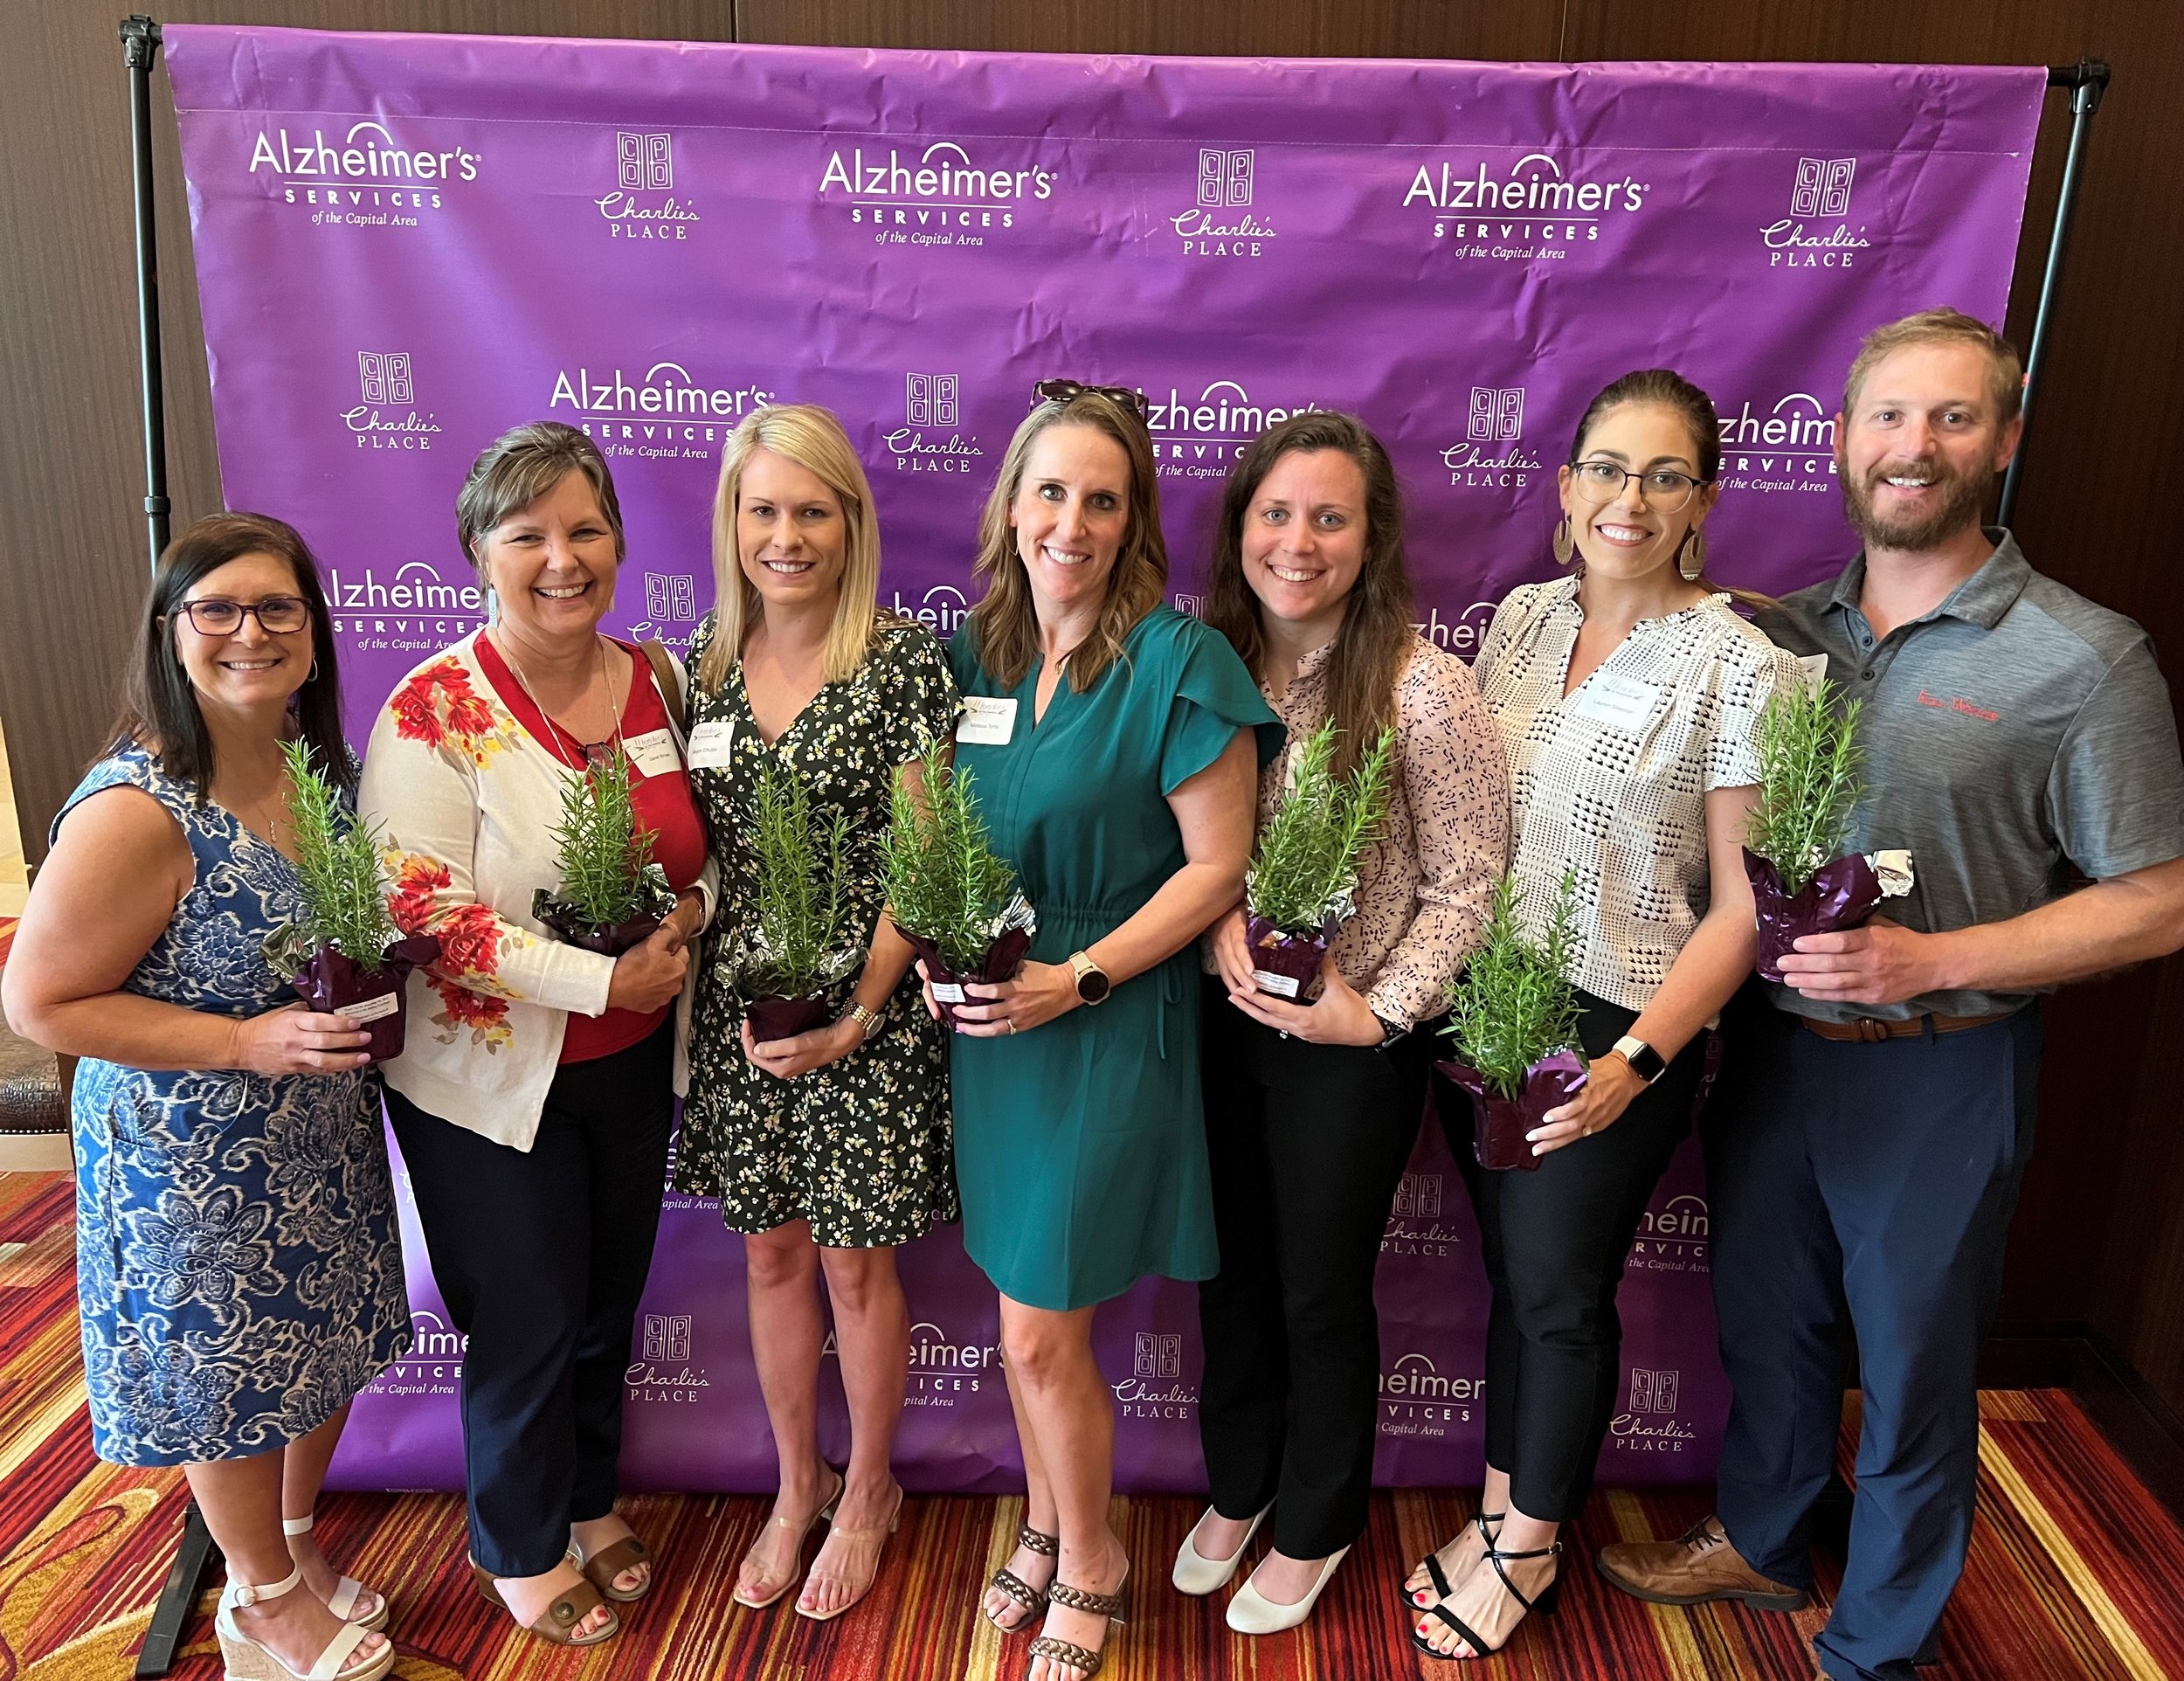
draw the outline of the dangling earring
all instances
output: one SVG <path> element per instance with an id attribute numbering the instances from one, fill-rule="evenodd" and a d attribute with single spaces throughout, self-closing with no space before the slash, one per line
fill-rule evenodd
<path id="1" fill-rule="evenodd" d="M 1557 564 L 1565 568 L 1572 564 L 1574 555 L 1574 542 L 1570 516 L 1565 513 L 1554 529 L 1552 539 L 1552 550 Z"/>
<path id="2" fill-rule="evenodd" d="M 1705 542 L 1701 529 L 1695 526 L 1688 534 L 1678 551 L 1677 564 L 1680 574 L 1687 582 L 1695 582 L 1704 575 L 1705 557 Z"/>
<path id="3" fill-rule="evenodd" d="M 319 668 L 318 661 L 314 654 L 306 681 L 306 686 L 316 680 Z"/>

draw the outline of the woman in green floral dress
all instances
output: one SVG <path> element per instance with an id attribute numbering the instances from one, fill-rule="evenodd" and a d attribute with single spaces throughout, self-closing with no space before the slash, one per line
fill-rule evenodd
<path id="1" fill-rule="evenodd" d="M 943 1032 L 921 1005 L 908 944 L 885 919 L 872 844 L 888 820 L 891 778 L 933 737 L 952 728 L 957 697 L 945 658 L 928 632 L 876 609 L 879 543 L 869 486 L 839 421 L 823 408 L 777 405 L 740 424 L 724 451 L 714 520 L 717 606 L 695 640 L 689 771 L 721 870 L 721 902 L 700 965 L 678 1187 L 720 1197 L 726 1226 L 744 1235 L 753 1351 L 781 1470 L 775 1513 L 745 1557 L 734 1597 L 754 1608 L 775 1603 L 797 1581 L 805 1535 L 823 1516 L 832 1527 L 796 1604 L 799 1614 L 823 1620 L 844 1612 L 867 1591 L 902 1495 L 888 1466 L 906 1381 L 909 1323 L 893 1249 L 957 1216 Z M 769 764 L 802 783 L 818 822 L 845 813 L 854 834 L 853 941 L 870 950 L 829 993 L 834 1020 L 790 1039 L 756 1041 L 746 1016 L 750 993 L 757 875 L 746 834 L 757 778 Z M 822 1461 L 816 1435 L 818 1373 L 824 1330 L 817 1283 L 823 1272 L 832 1304 L 854 1440 L 846 1474 Z"/>

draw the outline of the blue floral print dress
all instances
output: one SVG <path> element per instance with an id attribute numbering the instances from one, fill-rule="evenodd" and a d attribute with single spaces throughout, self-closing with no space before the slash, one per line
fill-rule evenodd
<path id="1" fill-rule="evenodd" d="M 377 1070 L 270 1076 L 238 1070 L 151 1072 L 87 1058 L 76 1068 L 72 1114 L 77 1166 L 79 1300 L 94 1447 L 101 1459 L 133 1466 L 168 1466 L 252 1456 L 289 1444 L 325 1422 L 409 1345 L 411 1336 Z M 201 805 L 143 749 L 127 747 L 93 766 L 62 811 L 110 786 L 131 785 L 154 796 L 180 826 L 195 858 L 196 879 L 158 939 L 123 985 L 126 991 L 209 1013 L 245 1019 L 294 998 L 263 956 L 263 941 L 298 909 L 298 884 L 292 862 L 214 803 Z"/>

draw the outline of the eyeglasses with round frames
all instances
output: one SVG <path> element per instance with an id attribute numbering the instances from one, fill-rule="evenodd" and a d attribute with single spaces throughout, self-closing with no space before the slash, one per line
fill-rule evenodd
<path id="1" fill-rule="evenodd" d="M 242 603 L 222 598 L 205 598 L 186 601 L 180 605 L 198 633 L 209 636 L 230 636 L 240 630 L 245 615 L 254 615 L 267 633 L 290 633 L 305 629 L 311 620 L 308 603 L 301 597 L 277 595 L 265 598 L 255 603 Z"/>
<path id="2" fill-rule="evenodd" d="M 1612 461 L 1586 460 L 1572 464 L 1570 469 L 1576 491 L 1589 502 L 1604 505 L 1620 496 L 1627 481 L 1638 481 L 1647 506 L 1669 513 L 1679 511 L 1687 505 L 1702 480 L 1670 469 L 1650 469 L 1641 473 L 1628 471 Z"/>

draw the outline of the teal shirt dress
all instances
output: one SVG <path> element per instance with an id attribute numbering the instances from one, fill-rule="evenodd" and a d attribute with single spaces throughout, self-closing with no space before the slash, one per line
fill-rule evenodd
<path id="1" fill-rule="evenodd" d="M 1199 993 L 1195 941 L 1152 970 L 1116 985 L 1108 1000 L 1014 1036 L 951 1039 L 957 1163 L 966 1251 L 1004 1295 L 1030 1306 L 1067 1311 L 1115 1297 L 1147 1274 L 1201 1281 L 1219 1269 L 1199 1078 Z M 969 770 L 996 848 L 1014 864 L 1038 917 L 1031 958 L 1059 965 L 1125 922 L 1187 861 L 1167 795 L 1217 759 L 1240 729 L 1254 729 L 1261 766 L 1279 752 L 1284 732 L 1227 640 L 1194 619 L 1160 606 L 1130 631 L 1122 659 L 1082 695 L 1063 680 L 1035 722 L 1036 665 L 1014 688 L 1005 688 L 979 665 L 971 624 L 953 636 L 949 654 L 962 693 L 1018 701 L 1007 742 L 957 745 L 956 764 Z"/>

